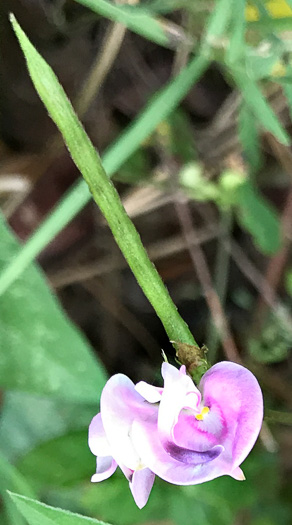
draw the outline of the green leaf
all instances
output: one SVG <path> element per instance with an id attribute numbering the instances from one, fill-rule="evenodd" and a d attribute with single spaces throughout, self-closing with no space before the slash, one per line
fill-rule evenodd
<path id="1" fill-rule="evenodd" d="M 168 121 L 170 128 L 170 150 L 172 155 L 179 158 L 185 162 L 190 162 L 194 160 L 197 156 L 194 144 L 191 123 L 186 113 L 181 110 L 177 110 L 169 116 Z"/>
<path id="2" fill-rule="evenodd" d="M 39 490 L 45 487 L 51 487 L 70 486 L 85 480 L 89 481 L 95 470 L 95 459 L 88 447 L 88 427 L 85 430 L 69 433 L 43 443 L 33 449 L 17 462 L 17 468 L 21 475 L 33 486 L 38 488 Z"/>
<path id="3" fill-rule="evenodd" d="M 250 108 L 254 116 L 263 127 L 265 129 L 273 134 L 279 141 L 285 145 L 290 145 L 290 138 L 270 106 L 267 102 L 256 83 L 249 75 L 247 72 L 238 69 L 231 72 L 244 98 L 246 103 Z"/>
<path id="4" fill-rule="evenodd" d="M 289 110 L 291 120 L 292 118 L 292 81 L 290 78 L 290 81 L 283 81 L 283 88 L 285 95 L 287 99 Z M 290 65 L 287 69 L 287 73 L 292 79 L 292 68 Z"/>
<path id="5" fill-rule="evenodd" d="M 231 17 L 234 6 L 234 0 L 217 0 L 215 3 L 214 9 L 209 18 L 207 23 L 206 34 L 206 43 L 213 45 L 219 37 L 221 37 L 226 29 Z"/>
<path id="6" fill-rule="evenodd" d="M 166 14 L 175 10 L 183 8 L 189 8 L 190 6 L 189 0 L 164 0 L 162 3 L 161 0 L 148 0 L 147 3 L 147 8 L 152 12 L 158 13 L 162 13 Z"/>
<path id="7" fill-rule="evenodd" d="M 254 80 L 258 80 L 268 78 L 274 75 L 279 67 L 285 71 L 284 67 L 282 63 L 282 56 L 284 51 L 282 42 L 275 38 L 269 47 L 265 54 L 261 53 L 258 49 L 251 47 L 246 46 L 246 70 L 251 78 Z"/>
<path id="8" fill-rule="evenodd" d="M 207 180 L 203 173 L 203 167 L 197 162 L 191 162 L 193 163 L 186 164 L 181 170 L 179 174 L 179 180 L 181 185 L 190 197 L 197 201 L 216 201 L 218 197 L 218 190 L 217 186 L 214 182 Z"/>
<path id="9" fill-rule="evenodd" d="M 0 469 L 1 473 L 0 480 L 0 491 L 3 493 L 6 489 L 14 490 L 30 497 L 35 497 L 33 490 L 30 486 L 28 482 L 22 474 L 18 471 L 16 467 L 10 464 L 5 457 L 0 454 Z"/>
<path id="10" fill-rule="evenodd" d="M 256 122 L 250 109 L 244 101 L 241 105 L 239 114 L 238 125 L 239 137 L 241 142 L 243 153 L 252 169 L 255 172 L 261 167 L 263 160 L 261 149 L 258 126 Z"/>
<path id="11" fill-rule="evenodd" d="M 134 185 L 139 183 L 148 178 L 151 172 L 151 168 L 150 159 L 145 150 L 141 148 L 134 153 L 125 163 L 119 170 L 117 176 L 113 177 L 117 180 L 121 182 Z"/>
<path id="12" fill-rule="evenodd" d="M 32 499 L 10 492 L 9 493 L 10 496 L 20 512 L 27 520 L 30 525 L 105 525 L 104 522 L 76 514 L 60 509 L 51 507 Z"/>
<path id="13" fill-rule="evenodd" d="M 109 19 L 116 22 L 120 22 L 130 29 L 144 37 L 161 45 L 167 47 L 174 47 L 175 38 L 171 38 L 171 35 L 168 34 L 162 22 L 156 19 L 145 7 L 141 6 L 121 5 L 105 0 L 75 0 L 76 2 Z"/>
<path id="14" fill-rule="evenodd" d="M 287 17 L 283 18 L 271 18 L 267 17 L 266 19 L 261 19 L 257 21 L 252 21 L 247 24 L 248 29 L 259 32 L 263 35 L 276 34 L 280 34 L 287 30 L 291 30 L 291 17 Z"/>
<path id="15" fill-rule="evenodd" d="M 251 356 L 254 360 L 265 364 L 281 362 L 287 358 L 291 350 L 292 344 L 292 329 L 291 324 L 287 324 L 286 318 L 282 316 L 280 310 L 277 315 L 271 312 L 266 319 L 263 327 L 257 339 L 253 338 L 248 341 L 248 349 Z"/>
<path id="16" fill-rule="evenodd" d="M 238 186 L 236 193 L 236 201 L 237 205 L 236 210 L 239 220 L 244 228 L 252 235 L 254 242 L 263 253 L 268 254 L 274 254 L 281 248 L 281 241 L 280 220 L 275 210 L 257 191 L 250 180 L 246 179 L 243 183 Z"/>
<path id="17" fill-rule="evenodd" d="M 32 489 L 29 485 L 27 481 L 19 472 L 14 466 L 9 463 L 5 457 L 0 454 L 0 469 L 1 473 L 0 480 L 0 493 L 3 500 L 4 506 L 4 512 L 10 523 L 14 525 L 24 525 L 25 523 L 23 517 L 18 513 L 10 499 L 7 494 L 7 489 L 14 491 L 20 492 L 25 495 L 31 497 L 36 497 Z"/>
<path id="18" fill-rule="evenodd" d="M 232 24 L 231 35 L 229 45 L 227 49 L 226 56 L 227 61 L 231 64 L 236 62 L 244 55 L 245 51 L 245 41 L 246 19 L 245 14 L 246 0 L 236 0 L 236 8 L 233 2 L 232 17 Z"/>
<path id="19" fill-rule="evenodd" d="M 285 285 L 286 291 L 290 296 L 292 299 L 292 268 L 288 269 L 285 275 Z"/>
<path id="20" fill-rule="evenodd" d="M 97 401 L 99 395 L 105 383 L 106 377 L 102 368 L 94 357 L 91 348 L 82 335 L 65 316 L 57 300 L 49 289 L 41 270 L 35 264 L 30 266 L 2 297 L 1 302 L 0 327 L 1 336 L 0 341 L 0 383 L 3 388 L 37 393 L 70 400 L 80 403 Z M 19 248 L 19 244 L 0 216 L 0 234 L 1 238 L 0 269 L 13 259 Z"/>
<path id="21" fill-rule="evenodd" d="M 78 403 L 72 403 L 57 399 L 51 397 L 47 398 L 22 392 L 6 392 L 1 409 L 0 430 L 0 448 L 2 453 L 11 461 L 21 457 L 36 446 L 43 442 L 47 441 L 68 433 L 82 429 L 87 426 L 97 409 L 96 403 L 94 405 L 86 405 Z"/>
<path id="22" fill-rule="evenodd" d="M 155 522 L 160 523 L 169 520 L 172 524 L 173 522 L 170 510 L 172 500 L 181 502 L 180 493 L 180 487 L 174 486 L 156 478 L 155 483 L 146 506 L 142 509 L 137 508 L 127 482 L 123 474 L 118 470 L 111 478 L 101 483 L 91 483 L 84 486 L 83 494 L 81 497 L 81 503 L 83 507 L 89 514 L 98 516 L 101 519 L 112 522 L 116 525 L 122 525 L 145 524 Z"/>
<path id="23" fill-rule="evenodd" d="M 138 282 L 162 322 L 170 340 L 177 340 L 188 343 L 193 344 L 194 339 L 188 327 L 181 317 L 158 273 L 148 256 L 135 227 L 127 215 L 116 191 L 105 172 L 98 154 L 77 117 L 64 91 L 52 70 L 32 45 L 15 19 L 11 17 L 13 26 L 26 59 L 30 75 L 38 93 L 53 120 L 61 132 L 72 158 L 88 185 L 95 201 L 99 207 L 112 231 L 114 237 Z"/>

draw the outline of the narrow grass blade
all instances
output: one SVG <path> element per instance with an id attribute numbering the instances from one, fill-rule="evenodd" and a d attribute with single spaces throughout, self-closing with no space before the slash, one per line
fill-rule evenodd
<path id="1" fill-rule="evenodd" d="M 233 8 L 232 17 L 232 31 L 228 48 L 226 53 L 228 62 L 234 63 L 238 60 L 244 55 L 245 49 L 245 38 L 246 21 L 245 14 L 246 0 L 237 0 L 236 7 L 237 8 Z"/>
<path id="2" fill-rule="evenodd" d="M 222 36 L 226 29 L 230 20 L 234 6 L 234 0 L 216 0 L 215 7 L 213 12 L 210 16 L 207 24 L 206 33 L 206 37 L 205 37 L 207 44 L 213 44 L 214 40 Z"/>
<path id="3" fill-rule="evenodd" d="M 123 24 L 129 29 L 146 38 L 164 47 L 175 47 L 176 40 L 175 35 L 171 36 L 165 28 L 164 24 L 154 17 L 145 7 L 141 6 L 122 5 L 107 1 L 108 0 L 74 0 L 78 3 L 87 7 L 96 13 L 105 17 L 113 21 L 119 22 Z"/>
<path id="4" fill-rule="evenodd" d="M 263 128 L 272 133 L 279 141 L 285 145 L 290 145 L 290 138 L 262 93 L 254 80 L 248 76 L 246 72 L 238 69 L 232 72 L 233 77 L 243 96 L 247 105 L 249 106 L 253 114 Z"/>

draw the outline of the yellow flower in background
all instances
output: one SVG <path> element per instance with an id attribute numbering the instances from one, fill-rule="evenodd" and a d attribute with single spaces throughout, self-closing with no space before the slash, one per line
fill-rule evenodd
<path id="1" fill-rule="evenodd" d="M 271 0 L 264 3 L 267 10 L 271 17 L 276 18 L 281 18 L 292 17 L 292 9 L 285 0 Z M 258 21 L 260 17 L 258 9 L 254 6 L 249 5 L 246 9 L 246 19 L 251 22 Z"/>

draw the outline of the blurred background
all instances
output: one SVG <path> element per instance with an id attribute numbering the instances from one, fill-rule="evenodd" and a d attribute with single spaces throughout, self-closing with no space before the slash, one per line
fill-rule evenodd
<path id="1" fill-rule="evenodd" d="M 158 385 L 160 380 L 161 348 L 174 363 L 174 352 L 161 324 L 126 265 L 99 210 L 92 200 L 40 253 L 37 264 L 31 265 L 1 298 L 0 313 L 0 489 L 1 495 L 0 522 L 5 525 L 26 523 L 10 503 L 6 489 L 119 525 L 184 525 L 188 523 L 204 525 L 289 525 L 292 520 L 292 416 L 291 412 L 292 280 L 291 247 L 292 231 L 292 152 L 290 144 L 292 105 L 292 1 L 137 0 L 114 2 L 101 0 L 2 0 L 0 6 L 0 241 L 0 269 L 4 269 L 80 176 L 34 89 L 7 15 L 12 11 L 37 49 L 53 68 L 100 154 L 133 122 L 156 92 L 178 75 L 194 54 L 210 53 L 209 66 L 178 106 L 169 108 L 169 114 L 112 178 L 125 206 L 174 301 L 200 345 L 207 345 L 210 363 L 225 359 L 240 360 L 257 375 L 265 397 L 265 423 L 258 442 L 243 466 L 247 481 L 240 483 L 226 477 L 195 487 L 174 487 L 157 479 L 148 504 L 141 512 L 135 507 L 126 481 L 120 473 L 100 484 L 90 484 L 96 461 L 87 448 L 87 427 L 98 408 L 98 397 L 107 376 L 120 371 L 136 382 L 142 379 Z"/>

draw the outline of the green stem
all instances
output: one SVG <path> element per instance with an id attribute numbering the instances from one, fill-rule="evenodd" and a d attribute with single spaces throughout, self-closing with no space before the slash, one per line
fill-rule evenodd
<path id="1" fill-rule="evenodd" d="M 98 205 L 107 221 L 118 244 L 139 284 L 161 320 L 170 339 L 191 344 L 196 343 L 188 327 L 179 314 L 172 300 L 157 271 L 151 262 L 142 244 L 140 237 L 133 224 L 127 215 L 116 191 L 106 174 L 98 154 L 84 130 L 54 73 L 34 48 L 14 18 L 12 18 L 13 26 L 27 61 L 29 72 L 36 89 L 51 117 L 61 132 L 73 159 L 88 185 L 95 201 Z M 117 165 L 125 156 L 121 140 L 113 148 L 113 154 L 107 159 L 112 171 L 116 169 Z M 74 204 L 73 217 L 75 210 L 87 200 L 85 188 L 83 185 L 79 195 L 80 186 L 76 186 L 73 194 L 70 194 L 70 199 Z M 62 221 L 62 206 L 57 209 L 58 217 Z M 26 253 L 26 263 L 32 254 L 32 249 Z M 202 67 L 206 63 L 202 61 L 200 71 Z M 7 283 L 7 271 L 4 279 Z M 3 287 L 3 275 L 0 283 Z M 130 136 L 133 128 L 129 132 Z"/>

